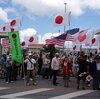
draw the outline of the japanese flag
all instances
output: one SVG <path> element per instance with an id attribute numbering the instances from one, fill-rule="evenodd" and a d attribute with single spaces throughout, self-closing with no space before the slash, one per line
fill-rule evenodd
<path id="1" fill-rule="evenodd" d="M 19 31 L 21 26 L 21 19 L 19 18 L 15 18 L 17 19 L 14 19 L 9 22 L 5 23 L 5 25 L 1 27 L 0 28 L 0 32 L 12 32 Z"/>
<path id="2" fill-rule="evenodd" d="M 70 23 L 70 15 L 71 13 L 69 11 L 68 13 L 60 14 L 56 15 L 54 19 L 54 26 L 65 25 L 69 25 Z"/>
<path id="3" fill-rule="evenodd" d="M 4 27 L 0 27 L 0 32 L 13 32 L 21 30 L 20 29 L 20 27 L 16 27 L 15 25 L 15 27 L 3 26 Z"/>
<path id="4" fill-rule="evenodd" d="M 95 46 L 99 46 L 100 48 L 100 36 L 98 34 L 96 37 L 91 40 L 92 45 Z"/>
<path id="5" fill-rule="evenodd" d="M 21 44 L 22 47 L 28 47 L 28 45 L 35 44 L 39 43 L 38 42 L 38 38 L 37 35 L 32 36 L 26 37 L 25 37 L 23 42 Z"/>
<path id="6" fill-rule="evenodd" d="M 16 18 L 9 21 L 11 22 L 7 22 L 5 25 L 5 26 L 10 27 L 20 27 L 21 25 L 21 18 L 17 17 L 19 18 Z"/>
<path id="7" fill-rule="evenodd" d="M 21 46 L 24 48 L 28 48 L 28 39 L 29 38 L 25 37 L 23 42 L 21 42 Z"/>
<path id="8" fill-rule="evenodd" d="M 37 35 L 32 36 L 28 37 L 28 44 L 37 44 L 38 43 L 38 39 Z"/>
<path id="9" fill-rule="evenodd" d="M 74 44 L 73 42 L 73 50 L 76 51 L 80 51 L 80 45 Z"/>
<path id="10" fill-rule="evenodd" d="M 86 42 L 86 46 L 100 46 L 100 36 L 98 34 L 96 37 L 92 38 L 91 39 L 87 44 Z"/>
<path id="11" fill-rule="evenodd" d="M 92 40 L 94 44 L 94 39 L 93 38 L 94 37 L 94 33 L 93 32 L 89 32 L 87 33 L 87 39 L 85 43 L 86 46 L 91 46 L 92 45 Z M 92 39 L 93 39 L 93 40 Z"/>
<path id="12" fill-rule="evenodd" d="M 74 35 L 73 36 L 74 40 L 73 41 L 74 43 L 80 45 L 85 43 L 87 39 L 88 28 L 87 30 L 83 30 L 79 32 Z"/>

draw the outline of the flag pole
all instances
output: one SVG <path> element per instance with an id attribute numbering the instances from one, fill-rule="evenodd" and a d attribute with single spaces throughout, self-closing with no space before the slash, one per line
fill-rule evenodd
<path id="1" fill-rule="evenodd" d="M 71 12 L 70 10 L 68 17 L 69 24 L 68 22 L 69 26 L 69 31 L 70 29 L 70 24 L 71 16 Z M 69 40 L 68 42 L 68 49 L 69 47 Z"/>
<path id="2" fill-rule="evenodd" d="M 82 43 L 80 46 L 80 52 L 82 52 Z"/>
<path id="3" fill-rule="evenodd" d="M 22 70 L 23 74 L 24 78 L 23 76 L 24 80 L 24 84 L 26 87 L 26 80 L 25 69 L 24 61 L 24 57 L 23 55 L 23 59 Z"/>
<path id="4" fill-rule="evenodd" d="M 24 86 L 26 86 L 26 80 L 25 69 L 24 60 L 24 56 L 22 52 L 23 59 L 22 68 L 22 69 L 24 81 Z M 23 16 L 19 18 L 22 20 L 23 18 Z M 20 22 L 21 27 L 22 26 L 22 22 Z"/>
<path id="5" fill-rule="evenodd" d="M 70 17 L 71 13 L 71 11 L 68 16 L 68 19 L 69 23 L 68 21 L 69 29 L 70 31 L 70 23 L 71 15 Z M 65 1 L 64 6 L 65 4 L 65 14 L 67 12 L 67 8 L 66 7 L 67 7 L 67 3 Z M 64 34 L 66 31 L 66 25 L 64 25 Z M 68 49 L 69 47 L 69 41 L 68 43 Z M 67 35 L 66 38 L 67 40 Z M 63 48 L 64 50 L 64 45 Z"/>
<path id="6" fill-rule="evenodd" d="M 98 53 L 100 53 L 100 44 L 99 42 L 98 44 Z M 99 37 L 99 41 L 100 43 L 100 32 L 98 35 Z"/>
<path id="7" fill-rule="evenodd" d="M 66 7 L 67 3 L 66 2 L 64 3 L 65 7 L 64 13 L 66 13 Z M 64 25 L 64 34 L 66 31 L 66 25 Z M 64 44 L 63 46 L 63 52 L 64 50 Z M 64 43 L 65 45 L 65 42 Z"/>
<path id="8" fill-rule="evenodd" d="M 66 12 L 66 7 L 67 3 L 64 3 L 65 7 L 65 14 Z M 64 25 L 64 34 L 66 30 L 66 25 Z"/>

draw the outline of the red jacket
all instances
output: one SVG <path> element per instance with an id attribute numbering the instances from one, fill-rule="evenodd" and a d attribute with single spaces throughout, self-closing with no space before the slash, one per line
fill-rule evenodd
<path id="1" fill-rule="evenodd" d="M 67 65 L 64 61 L 63 66 L 63 74 L 71 74 L 72 73 L 72 69 L 70 64 L 68 62 Z"/>

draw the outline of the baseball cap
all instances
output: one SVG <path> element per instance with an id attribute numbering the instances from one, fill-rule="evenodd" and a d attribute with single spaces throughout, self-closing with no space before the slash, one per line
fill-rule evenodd
<path id="1" fill-rule="evenodd" d="M 33 55 L 31 54 L 33 53 L 29 53 L 29 56 Z"/>
<path id="2" fill-rule="evenodd" d="M 54 54 L 57 55 L 59 55 L 59 53 Z"/>

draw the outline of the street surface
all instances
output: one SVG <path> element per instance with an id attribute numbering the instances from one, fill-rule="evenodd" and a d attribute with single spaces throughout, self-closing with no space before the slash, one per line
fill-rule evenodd
<path id="1" fill-rule="evenodd" d="M 88 87 L 87 85 L 86 90 L 81 90 L 81 86 L 79 90 L 76 89 L 76 79 L 72 77 L 70 80 L 70 87 L 66 88 L 63 86 L 63 81 L 62 77 L 58 77 L 58 82 L 59 82 L 58 86 L 54 86 L 52 85 L 52 81 L 50 80 L 44 79 L 40 77 L 37 77 L 37 86 L 30 85 L 28 86 L 25 85 L 24 80 L 20 79 L 12 83 L 6 84 L 8 83 L 5 83 L 4 79 L 0 79 L 0 99 L 100 99 L 100 91 L 95 90 L 97 91 L 92 90 L 92 87 Z"/>

